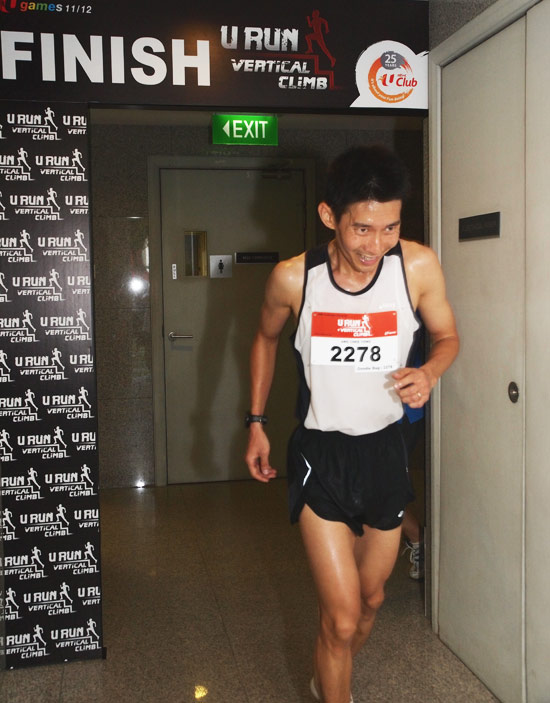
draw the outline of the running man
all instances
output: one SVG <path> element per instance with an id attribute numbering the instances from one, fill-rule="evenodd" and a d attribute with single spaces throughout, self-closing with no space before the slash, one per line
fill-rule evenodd
<path id="1" fill-rule="evenodd" d="M 288 469 L 290 520 L 299 524 L 318 596 L 320 617 L 310 686 L 313 697 L 326 703 L 352 702 L 350 687 L 353 657 L 367 640 L 384 597 L 384 587 L 396 561 L 405 506 L 413 497 L 407 471 L 406 454 L 398 422 L 403 414 L 403 402 L 418 408 L 426 403 L 436 383 L 458 353 L 458 339 L 453 313 L 446 296 L 444 278 L 435 252 L 417 242 L 400 239 L 401 208 L 408 189 L 408 176 L 399 158 L 383 147 L 354 147 L 337 158 L 329 170 L 325 199 L 317 206 L 321 222 L 334 233 L 331 242 L 278 264 L 268 279 L 259 325 L 251 350 L 251 405 L 246 421 L 250 431 L 246 459 L 252 477 L 267 484 L 278 471 L 270 465 L 265 409 L 272 381 L 279 335 L 291 313 L 298 322 L 294 340 L 301 378 L 298 407 L 300 424 L 289 442 Z M 419 325 L 418 311 L 432 339 L 427 361 L 417 369 L 408 366 L 408 356 Z M 368 314 L 370 330 L 360 326 L 364 314 Z"/>
<path id="2" fill-rule="evenodd" d="M 313 42 L 317 43 L 319 47 L 329 60 L 332 68 L 334 67 L 336 61 L 328 49 L 325 42 L 324 35 L 329 33 L 329 26 L 327 21 L 320 14 L 319 10 L 314 10 L 311 17 L 307 16 L 307 21 L 309 26 L 313 31 L 305 36 L 307 47 L 306 55 L 313 53 Z"/>

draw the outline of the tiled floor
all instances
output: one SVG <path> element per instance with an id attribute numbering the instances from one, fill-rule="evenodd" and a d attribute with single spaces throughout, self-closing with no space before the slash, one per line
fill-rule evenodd
<path id="1" fill-rule="evenodd" d="M 312 642 L 315 634 L 316 606 L 298 531 L 287 523 L 285 482 L 280 480 L 266 486 L 250 482 L 102 491 L 102 518 L 104 615 L 104 641 L 108 651 L 107 659 L 10 671 L 1 673 L 0 703 L 193 703 L 295 703 L 312 701 L 308 691 Z M 486 703 L 497 701 L 433 634 L 424 616 L 420 587 L 407 576 L 408 561 L 401 557 L 388 587 L 388 596 L 369 642 L 355 661 L 353 692 L 356 703 Z"/>

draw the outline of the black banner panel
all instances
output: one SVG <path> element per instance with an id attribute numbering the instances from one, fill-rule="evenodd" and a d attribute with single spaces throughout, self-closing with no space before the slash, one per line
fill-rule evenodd
<path id="1" fill-rule="evenodd" d="M 343 109 L 362 108 L 381 110 L 427 110 L 428 2 L 417 0 L 353 0 L 317 3 L 285 0 L 268 4 L 250 0 L 198 3 L 170 0 L 154 3 L 149 0 L 86 0 L 82 2 L 30 2 L 26 0 L 0 0 L 1 52 L 0 92 L 4 99 L 63 100 L 111 104 L 211 106 L 227 108 Z"/>
<path id="2" fill-rule="evenodd" d="M 1 505 L 4 643 L 6 667 L 102 656 L 102 643 L 96 389 L 92 320 L 87 117 L 87 106 L 39 102 L 7 103 L 0 101 L 0 419 Z"/>

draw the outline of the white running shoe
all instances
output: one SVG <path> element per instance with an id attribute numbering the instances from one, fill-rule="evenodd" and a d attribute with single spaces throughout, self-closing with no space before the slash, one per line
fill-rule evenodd
<path id="1" fill-rule="evenodd" d="M 415 580 L 420 580 L 424 578 L 424 563 L 423 546 L 422 542 L 415 543 L 410 541 L 409 539 L 405 539 L 405 547 L 402 553 L 404 555 L 406 551 L 410 550 L 409 558 L 411 565 L 409 572 L 409 577 Z"/>
<path id="2" fill-rule="evenodd" d="M 314 677 L 312 677 L 310 683 L 310 690 L 313 697 L 318 701 L 321 701 L 320 696 L 317 690 L 315 682 Z M 353 698 L 350 694 L 350 703 L 354 703 Z"/>

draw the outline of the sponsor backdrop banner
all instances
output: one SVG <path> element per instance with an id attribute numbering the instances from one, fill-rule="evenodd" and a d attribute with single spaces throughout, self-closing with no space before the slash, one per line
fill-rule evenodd
<path id="1" fill-rule="evenodd" d="M 279 0 L 275 3 L 259 3 L 255 0 L 242 0 L 238 3 L 216 0 L 206 3 L 186 3 L 179 0 L 119 0 L 110 3 L 105 0 L 32 2 L 25 0 L 0 0 L 1 56 L 1 94 L 4 99 L 61 100 L 117 104 L 180 105 L 223 108 L 278 108 L 345 110 L 349 108 L 420 110 L 427 109 L 428 2 L 420 0 L 348 0 L 340 3 Z"/>
<path id="2" fill-rule="evenodd" d="M 4 586 L 1 615 L 5 630 L 3 650 L 7 667 L 102 656 L 97 430 L 96 385 L 93 355 L 86 106 L 39 102 L 0 103 L 0 427 L 2 566 Z"/>

